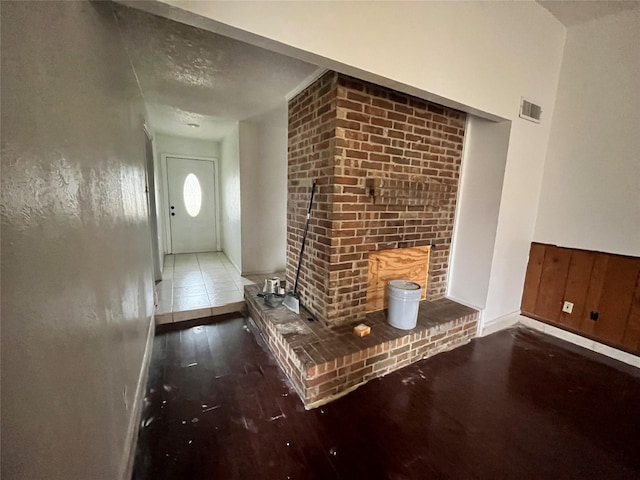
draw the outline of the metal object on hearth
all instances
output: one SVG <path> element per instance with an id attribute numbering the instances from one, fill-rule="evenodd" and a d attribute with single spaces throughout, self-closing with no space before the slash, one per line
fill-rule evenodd
<path id="1" fill-rule="evenodd" d="M 273 277 L 274 278 L 269 278 L 265 279 L 264 284 L 263 291 L 265 294 L 272 293 L 279 294 L 280 292 L 280 282 L 279 278 Z"/>

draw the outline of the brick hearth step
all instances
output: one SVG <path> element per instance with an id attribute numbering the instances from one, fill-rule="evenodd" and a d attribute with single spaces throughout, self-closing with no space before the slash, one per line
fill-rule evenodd
<path id="1" fill-rule="evenodd" d="M 328 326 L 316 321 L 308 321 L 311 316 L 303 307 L 300 314 L 293 313 L 283 306 L 272 308 L 264 304 L 263 299 L 257 296 L 260 290 L 258 286 L 250 285 L 245 287 L 245 299 L 251 316 L 271 351 L 305 405 L 309 409 L 325 404 L 353 390 L 373 378 L 380 377 L 420 360 L 468 343 L 476 334 L 478 311 L 445 298 L 421 302 L 416 328 L 406 331 L 395 329 L 387 324 L 384 310 L 368 314 L 365 323 L 372 328 L 371 335 L 361 338 L 352 333 L 354 323 L 337 326 Z"/>

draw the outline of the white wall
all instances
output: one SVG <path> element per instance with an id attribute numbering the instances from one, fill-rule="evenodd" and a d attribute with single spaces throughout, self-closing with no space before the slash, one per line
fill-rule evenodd
<path id="1" fill-rule="evenodd" d="M 326 67 L 487 117 L 513 120 L 496 236 L 496 252 L 492 264 L 485 318 L 489 320 L 518 311 L 537 210 L 545 154 L 552 115 L 566 29 L 545 9 L 535 1 L 512 2 L 368 2 L 365 8 L 361 2 L 208 2 L 164 0 L 142 6 L 191 24 L 206 28 Z M 521 95 L 541 104 L 545 112 L 540 126 L 517 118 Z"/>
<path id="2" fill-rule="evenodd" d="M 156 147 L 159 154 L 174 154 L 192 156 L 199 156 L 219 158 L 221 151 L 220 142 L 216 141 L 182 137 L 161 133 L 156 133 Z"/>
<path id="3" fill-rule="evenodd" d="M 479 309 L 484 309 L 486 305 L 492 264 L 493 260 L 496 234 L 511 123 L 507 122 L 497 123 L 470 115 L 467 121 L 458 199 L 449 272 L 448 297 Z"/>
<path id="4" fill-rule="evenodd" d="M 524 94 L 540 94 L 538 100 L 547 104 L 547 94 L 553 99 L 565 29 L 548 11 L 534 1 L 513 2 L 445 1 L 415 2 L 369 2 L 365 9 L 359 1 L 325 2 L 250 1 L 244 2 L 182 0 L 162 0 L 142 7 L 252 43 L 340 71 L 348 69 L 394 81 L 400 86 L 412 86 L 432 95 L 505 118 L 511 118 L 518 110 L 512 101 Z"/>
<path id="5" fill-rule="evenodd" d="M 145 186 L 144 105 L 109 4 L 97 2 L 2 2 L 1 60 L 2 192 L 2 349 L 2 479 L 124 479 L 136 404 L 134 396 L 141 381 L 148 335 L 152 334 L 153 294 L 152 261 Z"/>
<path id="6" fill-rule="evenodd" d="M 241 200 L 242 210 L 242 261 L 243 273 L 270 273 L 285 269 L 286 261 L 286 231 L 288 116 L 287 104 L 283 101 L 281 106 L 259 116 L 239 123 Z"/>
<path id="7" fill-rule="evenodd" d="M 547 158 L 534 239 L 538 241 L 569 247 L 640 256 L 640 7 L 571 28 L 568 32 Z"/>
<path id="8" fill-rule="evenodd" d="M 233 132 L 224 138 L 221 143 L 220 187 L 221 191 L 221 236 L 222 250 L 241 273 L 243 268 L 242 253 L 241 208 L 239 142 L 239 130 L 237 125 Z"/>

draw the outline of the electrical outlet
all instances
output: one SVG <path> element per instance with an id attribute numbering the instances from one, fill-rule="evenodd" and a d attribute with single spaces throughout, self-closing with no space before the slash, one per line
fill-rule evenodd
<path id="1" fill-rule="evenodd" d="M 571 314 L 573 309 L 574 304 L 571 302 L 565 301 L 563 305 L 562 311 L 566 313 Z"/>

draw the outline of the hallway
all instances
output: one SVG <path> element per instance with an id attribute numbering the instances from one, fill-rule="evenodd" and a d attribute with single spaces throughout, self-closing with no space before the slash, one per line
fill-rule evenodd
<path id="1" fill-rule="evenodd" d="M 158 305 L 156 311 L 156 325 L 207 317 L 242 310 L 244 305 L 243 294 L 244 285 L 253 284 L 252 280 L 241 276 L 223 252 L 208 252 L 187 254 L 166 255 L 164 261 L 163 280 L 156 285 L 156 289 L 158 296 Z"/>
<path id="2" fill-rule="evenodd" d="M 640 471 L 637 406 L 640 401 L 640 377 L 637 369 L 526 328 L 512 328 L 420 362 L 369 383 L 346 396 L 320 408 L 305 411 L 297 395 L 289 389 L 272 356 L 259 346 L 249 319 L 231 315 L 190 329 L 161 328 L 155 339 L 133 476 L 134 480 L 245 478 L 278 479 L 401 479 L 596 478 L 619 479 L 638 478 Z"/>

